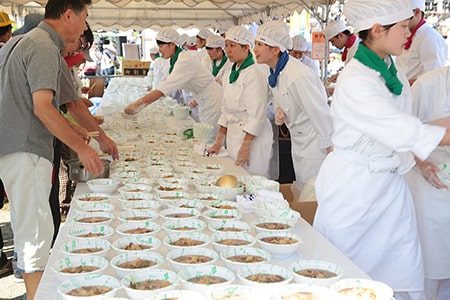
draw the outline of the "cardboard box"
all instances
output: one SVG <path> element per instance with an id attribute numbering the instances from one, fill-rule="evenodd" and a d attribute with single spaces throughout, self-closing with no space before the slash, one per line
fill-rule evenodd
<path id="1" fill-rule="evenodd" d="M 304 201 L 300 202 L 298 201 L 294 201 L 294 196 L 291 189 L 291 184 L 280 184 L 280 191 L 283 195 L 285 199 L 289 202 L 290 207 L 294 210 L 299 212 L 301 214 L 302 218 L 306 220 L 308 223 L 312 225 L 314 220 L 315 213 L 317 208 L 317 201 Z"/>
<path id="2" fill-rule="evenodd" d="M 147 74 L 149 70 L 150 66 L 150 61 L 132 60 L 123 60 L 122 63 L 122 76 L 128 76 L 145 77 Z"/>

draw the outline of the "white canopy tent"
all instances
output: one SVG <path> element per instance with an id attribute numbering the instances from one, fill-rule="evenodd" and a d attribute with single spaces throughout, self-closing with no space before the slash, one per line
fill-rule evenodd
<path id="1" fill-rule="evenodd" d="M 94 0 L 89 10 L 89 22 L 92 29 L 115 29 L 124 30 L 131 29 L 140 30 L 146 28 L 158 29 L 163 26 L 172 26 L 186 28 L 196 27 L 227 28 L 237 24 L 248 24 L 254 22 L 258 24 L 274 17 L 282 18 L 287 16 L 295 10 L 299 12 L 304 8 L 312 12 L 320 11 L 329 4 L 334 3 L 336 0 L 276 0 L 272 1 L 264 0 Z M 20 22 L 25 15 L 32 12 L 38 12 L 43 13 L 47 0 L 38 0 L 34 1 L 24 0 L 9 0 L 0 2 L 0 8 L 14 16 Z"/>

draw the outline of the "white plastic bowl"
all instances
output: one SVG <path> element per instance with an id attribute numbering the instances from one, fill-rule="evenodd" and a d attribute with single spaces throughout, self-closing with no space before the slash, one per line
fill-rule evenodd
<path id="1" fill-rule="evenodd" d="M 132 299 L 144 299 L 154 294 L 155 292 L 172 290 L 176 282 L 176 273 L 167 270 L 161 269 L 149 269 L 151 270 L 144 271 L 137 273 L 131 273 L 123 277 L 121 281 L 121 286 L 125 291 L 128 296 Z M 170 283 L 168 286 L 156 289 L 141 289 L 133 288 L 131 284 L 139 284 L 148 280 L 152 281 L 159 280 L 167 281 Z"/>
<path id="2" fill-rule="evenodd" d="M 144 184 L 150 186 L 151 186 L 154 184 L 154 180 L 152 178 L 144 177 L 133 177 L 131 178 L 127 178 L 121 181 L 125 184 Z"/>
<path id="3" fill-rule="evenodd" d="M 208 223 L 213 224 L 222 223 L 222 221 L 227 220 L 239 220 L 243 217 L 240 211 L 236 209 L 210 209 L 202 213 L 202 216 Z"/>
<path id="4" fill-rule="evenodd" d="M 81 224 L 92 224 L 105 225 L 109 225 L 114 219 L 115 218 L 113 214 L 109 212 L 81 212 L 78 214 L 72 219 L 74 223 Z"/>
<path id="5" fill-rule="evenodd" d="M 114 193 L 120 184 L 122 182 L 118 179 L 110 178 L 101 178 L 99 179 L 92 179 L 87 181 L 86 183 L 91 192 L 96 193 L 103 193 L 110 194 Z"/>
<path id="6" fill-rule="evenodd" d="M 150 236 L 131 236 L 129 237 L 123 237 L 116 240 L 112 242 L 111 246 L 118 254 L 125 253 L 147 251 L 155 251 L 161 245 L 161 241 L 158 238 Z M 129 249 L 123 249 L 128 246 Z"/>
<path id="7" fill-rule="evenodd" d="M 264 232 L 278 233 L 279 232 L 291 232 L 293 228 L 289 223 L 288 221 L 282 219 L 276 218 L 259 218 L 254 220 L 251 224 L 257 234 Z"/>
<path id="8" fill-rule="evenodd" d="M 163 244 L 170 250 L 178 249 L 183 248 L 207 247 L 210 242 L 210 237 L 206 234 L 199 232 L 184 232 L 182 233 L 177 233 L 166 236 L 163 240 Z M 200 242 L 200 243 L 192 245 L 179 245 L 173 244 L 180 241 L 180 239 L 189 243 L 189 241 L 194 241 L 195 243 Z"/>
<path id="9" fill-rule="evenodd" d="M 284 267 L 277 265 L 269 264 L 265 264 L 248 265 L 244 267 L 239 269 L 236 273 L 242 284 L 252 286 L 263 288 L 276 289 L 280 289 L 291 281 L 293 276 L 291 271 Z M 258 274 L 266 274 L 271 275 L 280 276 L 281 281 L 273 282 L 266 282 L 256 281 L 247 277 Z"/>
<path id="10" fill-rule="evenodd" d="M 112 203 L 102 202 L 87 202 L 85 203 L 78 203 L 78 205 L 74 208 L 79 212 L 96 212 L 101 211 L 108 212 L 112 213 L 115 209 L 115 207 Z"/>
<path id="11" fill-rule="evenodd" d="M 335 291 L 325 287 L 307 284 L 290 283 L 282 288 L 275 291 L 274 296 L 275 299 L 298 299 L 302 296 L 312 295 L 318 300 L 333 300 L 342 299 L 342 296 Z"/>
<path id="12" fill-rule="evenodd" d="M 147 184 L 139 183 L 127 183 L 122 187 L 120 188 L 120 192 L 123 193 L 136 192 L 140 192 L 147 193 L 152 192 L 152 186 Z"/>
<path id="13" fill-rule="evenodd" d="M 198 232 L 203 231 L 207 227 L 206 223 L 198 219 L 195 219 L 192 218 L 188 219 L 181 219 L 169 220 L 165 221 L 162 225 L 162 228 L 169 234 L 185 232 Z"/>
<path id="14" fill-rule="evenodd" d="M 159 224 L 153 222 L 147 221 L 141 222 L 143 221 L 139 222 L 136 222 L 124 223 L 116 227 L 116 231 L 121 237 L 138 236 L 146 236 L 155 235 L 161 228 Z M 138 230 L 136 229 L 141 229 L 142 233 L 134 233 L 128 231 L 132 230 Z M 149 232 L 144 232 L 147 231 Z"/>
<path id="15" fill-rule="evenodd" d="M 209 295 L 210 300 L 236 299 L 249 300 L 271 300 L 271 295 L 255 287 L 236 284 L 230 284 L 232 285 L 225 286 L 215 287 L 213 291 Z"/>
<path id="16" fill-rule="evenodd" d="M 257 234 L 256 238 L 261 248 L 267 251 L 274 257 L 286 257 L 291 255 L 297 251 L 299 247 L 303 242 L 300 237 L 296 234 L 289 232 L 281 232 L 277 233 L 269 232 L 265 232 Z M 262 239 L 271 237 L 277 238 L 289 238 L 297 241 L 294 243 L 284 243 L 280 244 L 263 241 Z"/>
<path id="17" fill-rule="evenodd" d="M 164 257 L 160 254 L 156 252 L 149 251 L 141 252 L 133 252 L 121 254 L 113 257 L 110 261 L 110 265 L 115 271 L 118 276 L 122 278 L 128 274 L 133 273 L 137 273 L 151 269 L 155 269 L 160 267 L 160 266 L 164 261 Z M 138 261 L 136 260 L 141 260 L 150 261 L 154 263 L 153 265 L 145 267 L 135 268 L 128 268 L 120 267 L 121 264 L 129 262 Z"/>
<path id="18" fill-rule="evenodd" d="M 284 209 L 280 210 L 276 209 L 270 210 L 265 210 L 259 211 L 261 212 L 256 214 L 260 214 L 262 217 L 277 218 L 281 220 L 281 219 L 287 221 L 293 228 L 297 224 L 298 220 L 301 216 L 299 212 L 296 211 L 289 208 L 288 209 Z"/>
<path id="19" fill-rule="evenodd" d="M 221 200 L 217 201 L 213 201 L 209 202 L 206 204 L 209 209 L 216 209 L 233 210 L 231 209 L 239 210 L 240 208 L 239 204 L 238 203 L 234 201 L 224 200 Z"/>
<path id="20" fill-rule="evenodd" d="M 172 268 L 175 272 L 180 272 L 184 268 L 189 267 L 195 265 L 205 265 L 214 264 L 219 258 L 219 254 L 212 249 L 200 247 L 201 248 L 192 248 L 176 249 L 172 250 L 166 255 L 166 259 L 170 264 Z M 175 260 L 179 258 L 185 256 L 204 256 L 209 258 L 209 260 L 205 262 L 196 261 L 193 259 L 189 262 L 179 262 Z"/>
<path id="21" fill-rule="evenodd" d="M 220 257 L 224 262 L 226 267 L 235 272 L 239 269 L 248 265 L 253 265 L 267 263 L 271 260 L 271 254 L 264 250 L 252 247 L 232 247 L 234 248 L 229 248 L 220 253 Z M 247 261 L 237 261 L 229 259 L 236 256 L 242 256 L 246 257 Z M 252 256 L 254 258 L 258 257 L 258 260 L 262 258 L 262 261 L 251 261 Z"/>
<path id="22" fill-rule="evenodd" d="M 94 255 L 102 257 L 106 257 L 107 254 L 111 247 L 111 243 L 109 241 L 101 239 L 71 239 L 62 245 L 61 250 L 65 256 L 90 256 Z"/>
<path id="23" fill-rule="evenodd" d="M 244 232 L 224 232 L 220 233 L 215 233 L 211 236 L 212 244 L 216 251 L 220 253 L 224 251 L 229 248 L 241 247 L 245 246 L 252 247 L 256 242 L 256 238 L 252 235 L 248 233 Z M 232 242 L 237 239 L 238 243 L 236 245 Z"/>
<path id="24" fill-rule="evenodd" d="M 222 165 L 216 164 L 204 164 L 200 166 L 205 169 L 212 175 L 219 175 L 223 174 L 224 168 Z"/>
<path id="25" fill-rule="evenodd" d="M 185 208 L 177 207 L 175 208 L 169 208 L 165 209 L 160 212 L 160 216 L 163 220 L 168 221 L 166 220 L 183 219 L 194 219 L 198 218 L 200 215 L 200 211 L 194 208 Z"/>
<path id="26" fill-rule="evenodd" d="M 122 206 L 129 202 L 138 201 L 151 200 L 153 199 L 153 195 L 149 193 L 138 193 L 130 192 L 132 193 L 127 193 L 121 198 L 118 200 L 120 201 Z"/>
<path id="27" fill-rule="evenodd" d="M 68 236 L 73 239 L 97 239 L 101 238 L 102 239 L 109 240 L 115 231 L 112 227 L 108 225 L 86 224 L 77 225 L 72 227 L 68 230 Z"/>
<path id="28" fill-rule="evenodd" d="M 279 202 L 271 200 L 265 199 L 263 200 L 265 201 L 257 201 L 252 203 L 251 206 L 256 211 L 271 210 L 275 209 L 277 210 L 281 210 L 288 209 L 289 205 L 287 202 Z"/>
<path id="29" fill-rule="evenodd" d="M 124 210 L 145 210 L 149 209 L 151 210 L 158 211 L 161 206 L 161 205 L 158 201 L 152 200 L 136 200 L 134 201 L 128 201 L 122 204 L 121 207 Z"/>
<path id="30" fill-rule="evenodd" d="M 250 232 L 251 227 L 248 223 L 238 220 L 222 220 L 222 222 L 214 222 L 209 224 L 208 226 L 211 231 L 215 233 L 232 232 Z"/>
<path id="31" fill-rule="evenodd" d="M 190 300 L 207 300 L 207 298 L 202 294 L 196 291 L 190 290 L 186 290 L 182 289 L 184 290 L 173 290 L 156 292 L 149 297 L 146 298 L 146 300 L 164 300 L 171 299 Z"/>
<path id="32" fill-rule="evenodd" d="M 207 295 L 214 289 L 218 287 L 231 284 L 235 278 L 235 274 L 230 270 L 224 267 L 219 266 L 215 265 L 197 265 L 185 268 L 177 274 L 183 288 L 197 291 L 205 295 Z M 212 284 L 207 284 L 197 283 L 188 281 L 201 276 L 213 276 L 221 278 L 225 280 L 224 282 Z"/>
<path id="33" fill-rule="evenodd" d="M 74 196 L 73 199 L 77 206 L 82 203 L 91 202 L 107 202 L 109 201 L 111 196 L 109 194 L 101 193 L 85 193 L 87 194 L 82 194 Z"/>
<path id="34" fill-rule="evenodd" d="M 381 282 L 367 279 L 350 278 L 346 279 L 342 279 L 333 284 L 330 288 L 333 290 L 337 291 L 340 295 L 345 296 L 341 299 L 359 299 L 352 295 L 344 295 L 344 290 L 351 291 L 357 294 L 368 293 L 375 296 L 377 300 L 388 300 L 392 299 L 394 293 L 391 287 Z M 363 299 L 373 299 L 366 296 L 366 298 L 360 298 Z"/>
<path id="35" fill-rule="evenodd" d="M 62 282 L 68 279 L 76 277 L 81 276 L 96 274 L 103 274 L 106 269 L 109 265 L 109 262 L 105 258 L 98 256 L 93 255 L 91 256 L 73 256 L 67 257 L 60 259 L 52 265 L 52 269 L 54 273 L 56 273 L 58 280 Z M 88 271 L 80 269 L 82 267 L 95 267 L 98 269 L 94 270 Z"/>
<path id="36" fill-rule="evenodd" d="M 158 217 L 158 212 L 153 210 L 147 209 L 143 210 L 139 210 L 133 209 L 135 210 L 125 210 L 119 213 L 117 217 L 120 221 L 124 223 L 137 222 L 147 221 L 154 220 Z"/>
<path id="37" fill-rule="evenodd" d="M 181 174 L 182 173 L 184 173 L 184 171 L 189 169 L 192 168 L 197 167 L 197 166 L 194 162 L 186 161 L 177 161 L 172 164 L 173 169 L 177 172 Z"/>
<path id="38" fill-rule="evenodd" d="M 210 190 L 214 193 L 217 193 L 218 195 L 223 197 L 224 200 L 228 200 L 235 201 L 236 197 L 236 195 L 239 195 L 243 193 L 245 189 L 245 185 L 241 182 L 239 182 L 239 186 L 235 188 L 217 186 L 213 184 L 212 186 L 212 190 Z"/>
<path id="39" fill-rule="evenodd" d="M 317 260 L 302 260 L 296 262 L 290 267 L 293 273 L 295 283 L 309 284 L 327 287 L 331 286 L 343 276 L 343 269 L 339 266 L 333 263 Z M 298 273 L 301 271 L 306 271 L 307 269 L 309 275 L 302 275 Z"/>
<path id="40" fill-rule="evenodd" d="M 156 199 L 162 206 L 163 207 L 167 208 L 170 204 L 183 199 L 188 198 L 189 198 L 189 194 L 188 194 L 184 192 L 173 192 L 170 194 L 163 195 L 159 194 L 156 194 Z"/>
<path id="41" fill-rule="evenodd" d="M 120 287 L 120 282 L 115 278 L 111 276 L 99 274 L 93 275 L 80 276 L 75 278 L 69 279 L 60 284 L 57 291 L 63 300 L 99 300 L 114 296 Z M 90 286 L 104 286 L 110 288 L 110 291 L 100 295 L 92 296 L 72 296 L 68 295 L 69 292 L 77 288 L 84 287 L 88 287 Z"/>
<path id="42" fill-rule="evenodd" d="M 181 207 L 182 208 L 194 208 L 200 211 L 206 206 L 200 200 L 192 199 L 180 199 L 182 200 L 177 200 L 173 202 L 168 203 L 169 208 L 170 207 L 177 208 Z"/>
<path id="43" fill-rule="evenodd" d="M 216 194 L 212 193 L 196 193 L 191 195 L 191 198 L 197 200 L 202 201 L 200 202 L 204 203 L 207 207 L 208 203 L 213 203 L 218 201 L 221 200 L 220 196 Z M 194 184 L 195 186 L 195 183 Z"/>

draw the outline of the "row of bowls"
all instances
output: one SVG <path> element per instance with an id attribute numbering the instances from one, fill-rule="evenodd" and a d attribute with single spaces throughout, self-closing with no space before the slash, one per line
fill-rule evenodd
<path id="1" fill-rule="evenodd" d="M 122 287 L 131 299 L 154 299 L 155 292 L 169 294 L 167 292 L 176 288 L 179 283 L 183 289 L 195 292 L 186 294 L 197 298 L 188 298 L 184 292 L 181 299 L 205 299 L 205 295 L 212 299 L 230 299 L 225 297 L 235 296 L 231 299 L 305 299 L 295 297 L 296 293 L 302 292 L 311 294 L 316 297 L 307 299 L 331 300 L 348 299 L 366 299 L 389 300 L 393 297 L 393 290 L 383 283 L 365 279 L 343 279 L 335 281 L 329 288 L 313 285 L 300 284 L 288 285 L 295 273 L 283 267 L 269 264 L 260 264 L 239 269 L 236 274 L 227 268 L 215 265 L 193 266 L 185 268 L 177 273 L 162 269 L 154 269 L 143 272 L 130 273 L 123 277 L 120 281 L 111 276 L 99 274 L 80 276 L 66 280 L 59 286 L 58 291 L 64 300 L 82 299 L 91 300 L 103 299 L 108 296 L 113 296 Z M 75 297 L 66 294 L 77 287 L 96 286 L 108 286 L 112 290 L 105 294 L 97 296 Z M 155 290 L 140 290 L 135 288 L 147 280 L 152 281 L 163 281 L 166 286 Z M 220 278 L 222 282 L 209 284 L 194 282 L 203 277 L 214 279 Z M 264 282 L 265 278 L 259 274 L 268 274 L 278 276 L 275 282 Z M 358 297 L 354 296 L 363 293 L 374 296 L 370 298 Z M 242 285 L 233 285 L 237 276 Z M 280 294 L 292 297 L 275 297 Z M 257 275 L 257 280 L 250 278 Z"/>

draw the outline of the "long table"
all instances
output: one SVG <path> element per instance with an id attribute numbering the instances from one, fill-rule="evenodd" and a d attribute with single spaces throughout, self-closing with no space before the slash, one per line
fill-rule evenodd
<path id="1" fill-rule="evenodd" d="M 290 256 L 285 258 L 272 258 L 270 263 L 280 265 L 287 267 L 296 261 L 305 259 L 324 260 L 337 264 L 343 268 L 343 278 L 370 278 L 360 268 L 353 263 L 328 241 L 316 231 L 304 220 L 300 218 L 293 231 L 301 237 L 303 241 L 297 252 Z M 63 244 L 69 240 L 68 231 L 75 224 L 72 219 L 75 215 L 75 210 L 70 208 L 66 221 L 61 227 L 53 248 L 36 295 L 36 299 L 60 299 L 56 291 L 60 283 L 51 268 L 58 260 L 64 257 L 62 250 Z M 199 165 L 206 163 L 221 164 L 224 168 L 224 173 L 239 176 L 244 176 L 249 174 L 242 168 L 234 165 L 233 161 L 228 157 L 203 157 L 195 154 L 193 157 L 195 163 Z M 163 120 L 171 130 L 179 130 L 193 124 L 191 119 L 181 120 L 177 120 L 173 117 L 167 116 Z M 114 213 L 116 217 L 120 210 L 119 197 L 119 193 L 115 192 L 112 196 L 111 201 L 115 206 Z M 83 194 L 89 192 L 87 185 L 83 183 L 79 183 L 76 188 L 75 195 Z M 258 216 L 254 214 L 243 215 L 243 221 L 250 222 Z M 119 278 L 113 268 L 109 266 L 104 273 Z M 164 256 L 168 251 L 163 244 L 156 250 Z M 163 229 L 155 235 L 162 241 L 166 235 Z M 117 254 L 113 248 L 107 254 L 108 261 Z M 161 268 L 171 270 L 171 266 L 168 262 L 164 262 Z M 118 297 L 126 297 L 125 291 L 121 289 L 116 295 Z M 119 220 L 115 219 L 110 225 L 114 228 L 121 223 Z M 115 233 L 111 238 L 111 242 L 119 238 L 119 235 Z M 161 223 L 163 222 L 161 218 L 157 218 L 156 222 Z M 217 265 L 224 265 L 219 259 Z M 209 229 L 204 231 L 209 234 Z M 130 129 L 129 125 L 124 127 Z M 234 282 L 238 284 L 238 279 Z M 212 244 L 208 247 L 212 248 Z"/>

